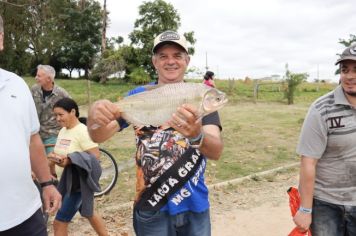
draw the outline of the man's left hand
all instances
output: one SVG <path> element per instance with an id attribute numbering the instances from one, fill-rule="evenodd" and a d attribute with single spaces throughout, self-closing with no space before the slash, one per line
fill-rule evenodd
<path id="1" fill-rule="evenodd" d="M 183 104 L 183 105 L 177 108 L 177 112 L 173 114 L 171 119 L 167 122 L 169 126 L 170 126 L 186 137 L 189 138 L 194 138 L 198 136 L 199 136 L 202 131 L 202 120 L 201 116 L 199 116 L 197 108 L 189 104 Z"/>

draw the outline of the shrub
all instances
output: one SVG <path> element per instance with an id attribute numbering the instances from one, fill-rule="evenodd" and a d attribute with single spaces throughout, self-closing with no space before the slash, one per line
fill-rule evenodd
<path id="1" fill-rule="evenodd" d="M 141 68 L 136 68 L 128 75 L 129 79 L 129 81 L 135 84 L 145 84 L 151 81 L 149 74 L 144 70 L 144 69 L 140 67 Z"/>

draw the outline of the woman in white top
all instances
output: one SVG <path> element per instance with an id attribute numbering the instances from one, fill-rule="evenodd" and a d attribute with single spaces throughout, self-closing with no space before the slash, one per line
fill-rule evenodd
<path id="1" fill-rule="evenodd" d="M 53 108 L 57 121 L 62 127 L 58 135 L 56 144 L 54 148 L 54 152 L 49 155 L 49 159 L 54 161 L 58 166 L 65 167 L 72 164 L 68 154 L 75 152 L 87 152 L 93 155 L 97 158 L 99 158 L 99 150 L 98 145 L 91 140 L 87 131 L 87 127 L 78 120 L 79 114 L 78 106 L 75 101 L 69 98 L 63 98 L 56 103 Z M 63 198 L 62 206 L 55 217 L 54 225 L 54 235 L 59 236 L 68 235 L 68 225 L 78 210 L 80 210 L 82 202 L 82 197 L 79 186 L 74 185 L 78 185 L 78 181 L 74 181 L 71 192 L 66 194 Z M 94 211 L 92 217 L 87 217 L 92 226 L 98 235 L 108 235 L 104 222 L 100 216 Z M 73 176 L 73 178 L 78 178 L 78 176 Z"/>

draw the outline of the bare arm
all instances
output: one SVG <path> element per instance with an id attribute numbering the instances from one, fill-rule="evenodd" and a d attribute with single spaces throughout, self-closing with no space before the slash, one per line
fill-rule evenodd
<path id="1" fill-rule="evenodd" d="M 116 120 L 120 117 L 120 113 L 117 106 L 113 103 L 107 100 L 99 100 L 93 104 L 89 111 L 88 119 L 88 123 L 87 123 L 89 134 L 91 138 L 94 142 L 100 143 L 105 141 L 114 135 L 120 128 Z"/>
<path id="2" fill-rule="evenodd" d="M 51 180 L 51 177 L 46 156 L 45 157 L 44 146 L 38 133 L 31 136 L 30 140 L 30 144 L 29 148 L 30 152 L 31 167 L 33 172 L 34 172 L 40 183 L 42 183 Z M 57 190 L 53 185 L 49 185 L 43 188 L 43 196 L 45 208 L 48 213 L 53 213 L 59 209 L 61 205 L 61 196 Z"/>
<path id="3" fill-rule="evenodd" d="M 223 143 L 219 127 L 214 125 L 204 125 L 203 127 L 203 131 L 204 135 L 201 147 L 199 149 L 206 157 L 212 160 L 219 160 L 221 156 L 223 149 Z"/>
<path id="4" fill-rule="evenodd" d="M 30 141 L 30 153 L 31 167 L 37 178 L 40 182 L 45 182 L 51 180 L 51 177 L 48 166 L 47 159 L 45 155 L 44 146 L 38 133 L 33 135 L 32 134 Z"/>
<path id="5" fill-rule="evenodd" d="M 315 179 L 316 165 L 318 160 L 310 157 L 302 156 L 301 158 L 299 191 L 301 199 L 301 206 L 305 208 L 312 208 L 313 203 L 313 199 Z M 305 232 L 309 229 L 312 219 L 311 214 L 305 213 L 298 211 L 293 219 L 298 228 L 301 232 Z"/>
<path id="6" fill-rule="evenodd" d="M 72 164 L 71 159 L 67 156 L 61 156 L 57 154 L 53 153 L 49 154 L 52 156 L 56 156 L 59 159 L 57 163 L 56 161 L 55 164 L 64 168 L 65 167 Z M 84 151 L 86 152 L 93 155 L 99 160 L 100 156 L 100 152 L 98 147 L 94 147 Z"/>
<path id="7" fill-rule="evenodd" d="M 100 156 L 100 152 L 98 147 L 94 147 L 96 148 L 92 148 L 85 151 L 93 155 L 99 160 Z"/>

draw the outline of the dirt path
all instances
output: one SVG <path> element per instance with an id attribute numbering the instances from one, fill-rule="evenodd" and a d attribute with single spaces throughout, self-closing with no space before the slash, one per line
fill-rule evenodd
<path id="1" fill-rule="evenodd" d="M 253 180 L 246 181 L 240 184 L 217 189 L 210 189 L 211 212 L 212 224 L 212 236 L 262 236 L 285 236 L 292 230 L 293 225 L 288 204 L 288 198 L 286 191 L 289 187 L 297 185 L 297 169 L 282 172 L 263 178 L 257 178 Z M 111 236 L 129 236 L 134 235 L 132 228 L 131 210 L 128 203 L 126 206 L 115 206 L 99 209 L 100 214 L 103 216 Z M 72 236 L 91 235 L 96 235 L 86 220 L 77 216 L 70 226 L 70 231 Z M 100 207 L 100 202 L 97 203 Z"/>
<path id="2" fill-rule="evenodd" d="M 238 235 L 259 236 L 285 236 L 292 230 L 293 224 L 290 213 L 288 199 L 286 191 L 289 187 L 297 185 L 297 174 L 295 169 L 293 171 L 275 175 L 271 177 L 264 178 L 257 181 L 248 181 L 242 184 L 233 187 L 221 189 L 211 192 L 212 232 L 212 236 L 234 236 Z"/>

